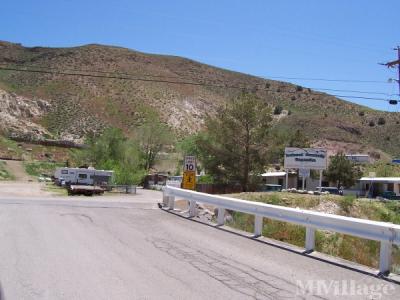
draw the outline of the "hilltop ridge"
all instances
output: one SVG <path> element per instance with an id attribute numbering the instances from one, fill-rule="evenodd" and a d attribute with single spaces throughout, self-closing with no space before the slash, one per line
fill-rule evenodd
<path id="1" fill-rule="evenodd" d="M 38 98 L 46 103 L 46 110 L 39 114 L 21 115 L 25 123 L 30 121 L 31 127 L 26 125 L 24 130 L 1 123 L 2 131 L 6 133 L 30 132 L 32 137 L 82 141 L 87 134 L 99 132 L 106 126 L 119 127 L 129 134 L 142 123 L 148 111 L 154 112 L 180 136 L 196 132 L 201 129 L 206 116 L 214 114 L 217 108 L 245 89 L 256 94 L 272 110 L 279 105 L 287 113 L 279 116 L 274 123 L 281 130 L 302 130 L 315 144 L 332 146 L 336 142 L 351 146 L 349 151 L 374 153 L 378 156 L 381 151 L 394 155 L 400 155 L 400 141 L 395 134 L 400 127 L 400 119 L 399 114 L 378 111 L 346 101 L 341 100 L 331 95 L 281 81 L 269 80 L 237 72 L 222 69 L 181 57 L 144 53 L 120 47 L 92 44 L 67 48 L 25 47 L 21 45 L 2 41 L 0 45 L 0 91 L 10 106 L 13 98 L 18 106 L 18 99 L 30 99 L 33 107 L 37 104 Z M 37 73 L 19 71 L 3 70 L 4 67 L 28 70 L 46 70 L 51 73 Z M 51 74 L 52 71 L 74 74 L 101 75 L 97 77 Z"/>

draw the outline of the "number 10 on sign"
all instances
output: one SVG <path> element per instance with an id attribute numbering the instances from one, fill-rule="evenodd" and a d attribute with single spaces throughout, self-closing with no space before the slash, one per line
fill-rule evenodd
<path id="1" fill-rule="evenodd" d="M 186 156 L 184 162 L 183 184 L 183 189 L 188 189 L 195 190 L 196 184 L 196 161 L 195 156 Z"/>
<path id="2" fill-rule="evenodd" d="M 184 167 L 184 172 L 188 171 L 195 172 L 196 170 L 196 160 L 195 156 L 185 156 Z"/>

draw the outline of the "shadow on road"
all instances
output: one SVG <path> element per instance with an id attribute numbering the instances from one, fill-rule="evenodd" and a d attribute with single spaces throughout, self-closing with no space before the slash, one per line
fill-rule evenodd
<path id="1" fill-rule="evenodd" d="M 0 300 L 5 300 L 3 291 L 2 286 L 0 281 Z"/>

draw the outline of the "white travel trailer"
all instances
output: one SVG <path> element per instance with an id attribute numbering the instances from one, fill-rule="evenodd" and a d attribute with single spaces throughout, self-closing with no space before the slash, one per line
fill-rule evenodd
<path id="1" fill-rule="evenodd" d="M 72 184 L 81 185 L 93 185 L 106 186 L 110 181 L 113 175 L 113 171 L 98 170 L 91 168 L 85 169 L 87 168 L 73 168 L 63 167 L 56 170 L 54 175 L 56 184 L 60 185 L 64 183 L 66 185 L 74 185 Z"/>

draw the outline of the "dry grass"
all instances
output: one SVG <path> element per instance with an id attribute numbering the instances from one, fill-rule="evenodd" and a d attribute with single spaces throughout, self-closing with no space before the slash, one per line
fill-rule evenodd
<path id="1" fill-rule="evenodd" d="M 298 207 L 304 209 L 316 210 L 320 211 L 321 204 L 330 204 L 337 208 L 336 214 L 372 220 L 396 223 L 400 225 L 400 202 L 396 202 L 384 203 L 367 199 L 357 199 L 350 197 L 344 197 L 332 195 L 324 196 L 304 195 L 289 193 L 245 193 L 230 195 L 237 198 L 277 205 L 288 207 Z M 339 257 L 365 265 L 378 268 L 379 258 L 379 243 L 375 241 L 367 240 L 338 233 L 322 231 L 317 231 L 316 238 L 316 250 L 326 254 Z M 305 236 L 305 228 L 301 226 L 296 225 L 264 218 L 263 235 L 267 237 L 302 247 L 304 246 Z M 232 212 L 233 221 L 229 223 L 229 226 L 250 232 L 253 232 L 254 226 L 254 216 L 242 213 Z M 398 246 L 393 246 L 393 262 L 392 271 L 396 273 L 400 274 L 400 250 Z"/>

